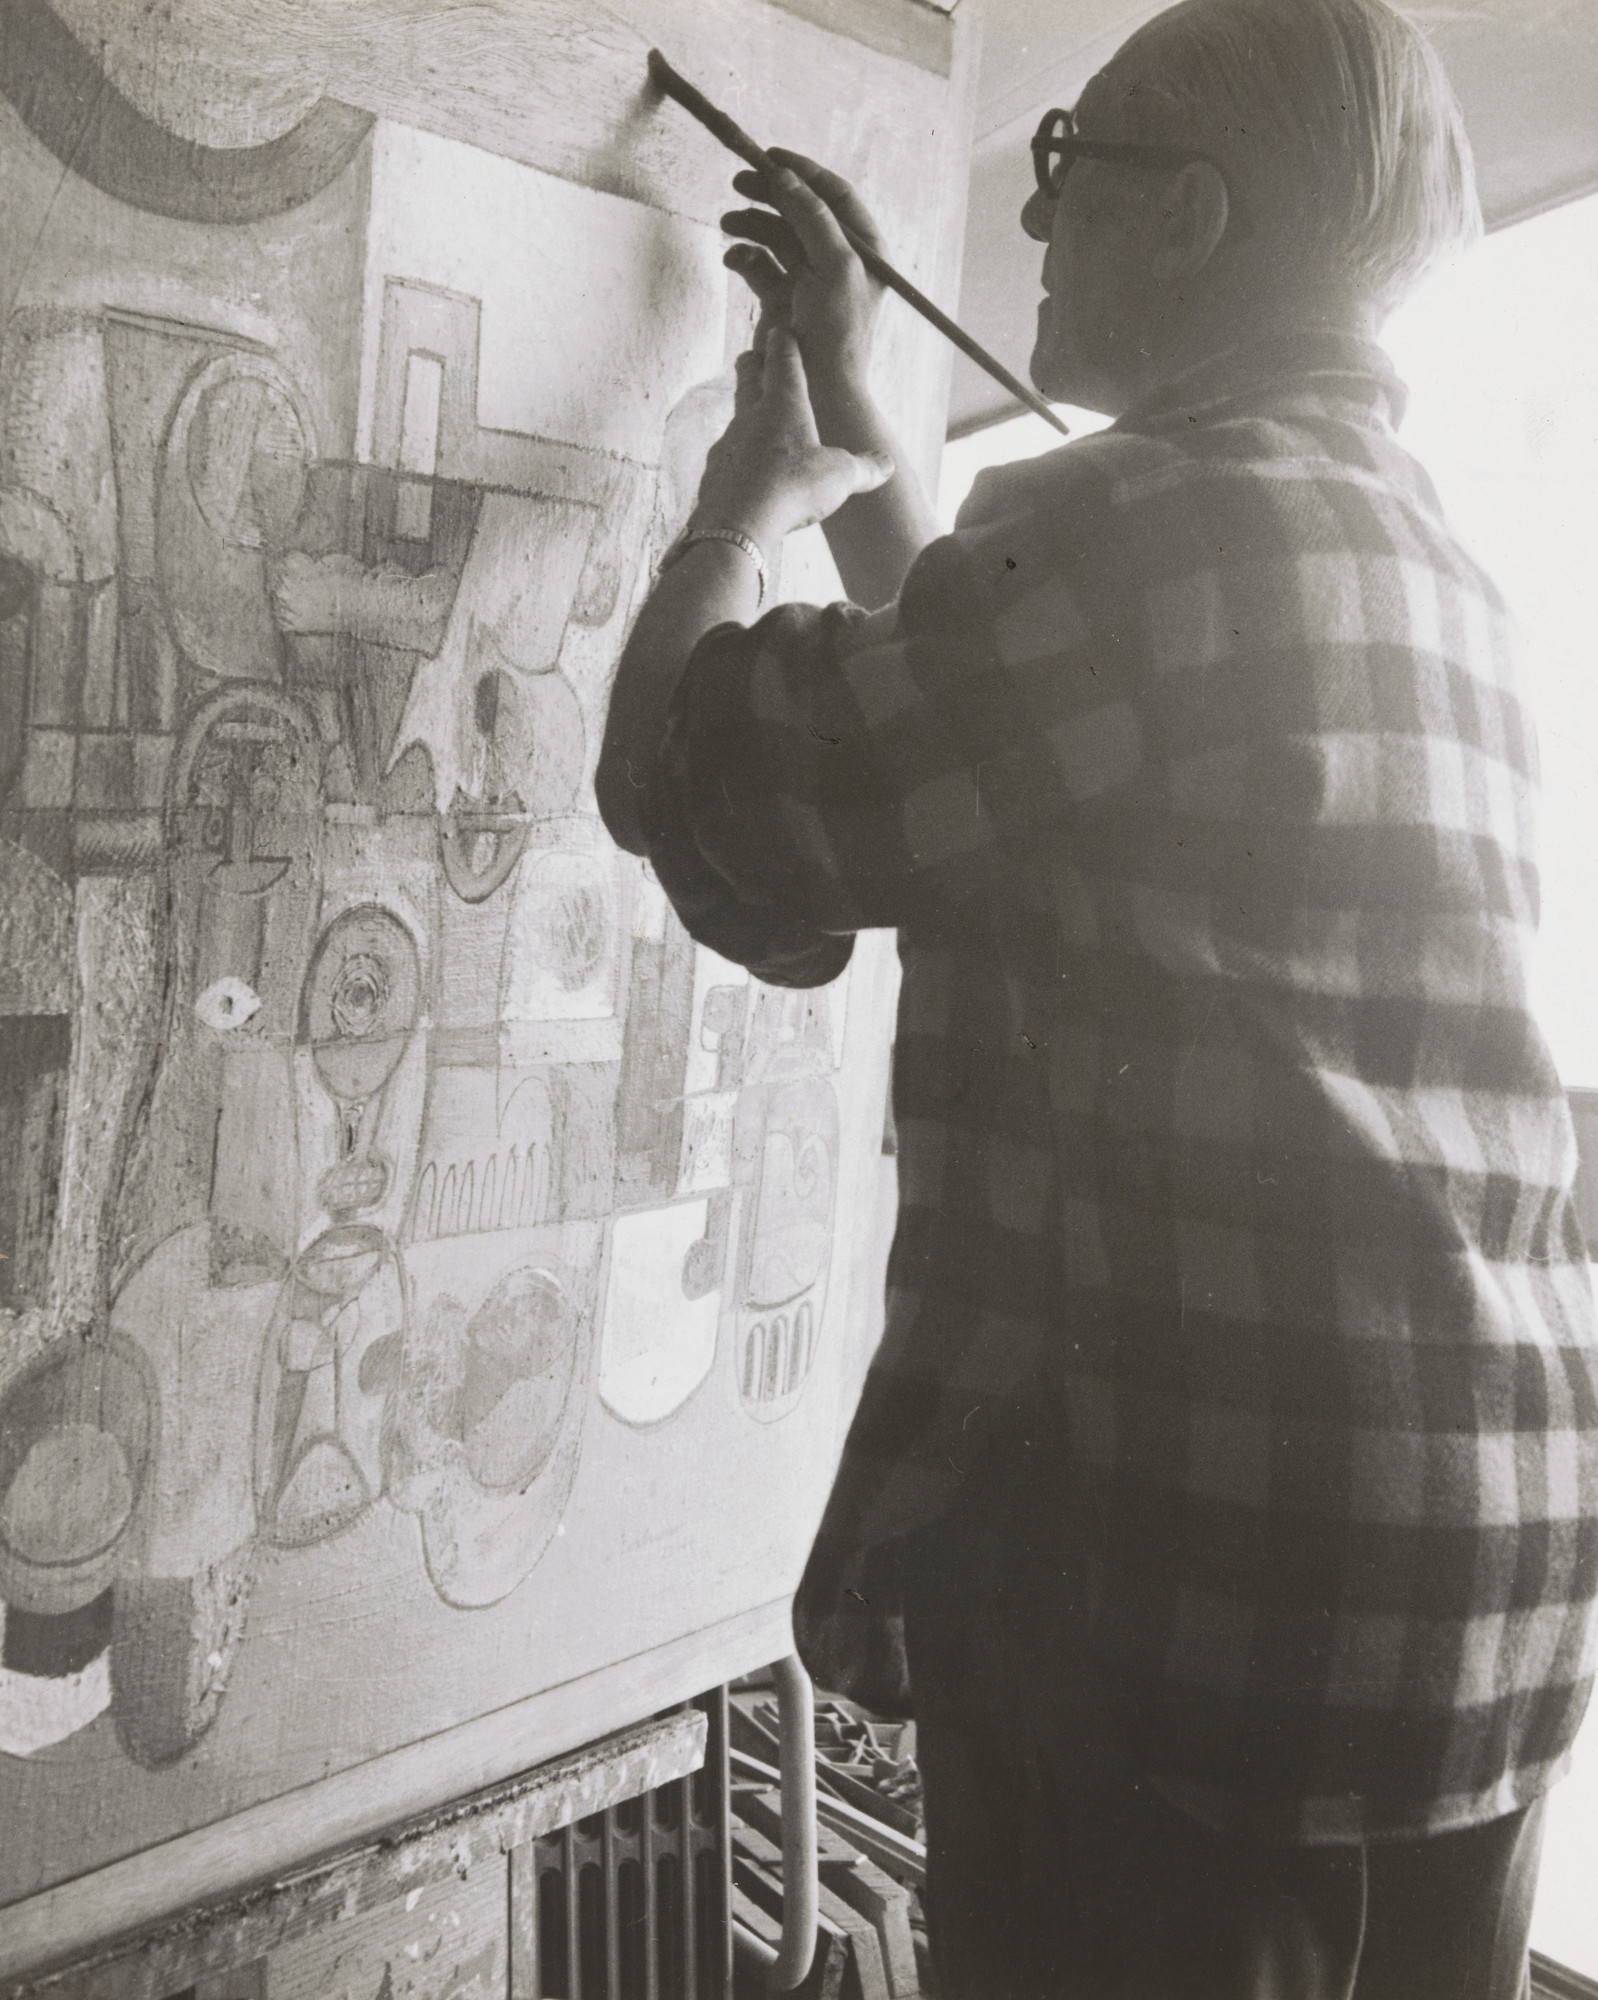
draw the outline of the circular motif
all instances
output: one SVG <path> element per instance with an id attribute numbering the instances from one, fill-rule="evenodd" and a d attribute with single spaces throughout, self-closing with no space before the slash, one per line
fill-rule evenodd
<path id="1" fill-rule="evenodd" d="M 174 640 L 194 667 L 229 681 L 278 682 L 283 671 L 283 641 L 274 613 L 267 558 L 291 548 L 317 454 L 315 432 L 306 405 L 281 369 L 266 355 L 237 352 L 220 355 L 197 372 L 178 403 L 165 441 L 157 490 L 155 555 L 166 615 Z"/>
<path id="2" fill-rule="evenodd" d="M 369 952 L 354 952 L 342 962 L 336 975 L 329 1004 L 334 1026 L 341 1036 L 363 1037 L 380 1031 L 390 996 L 389 966 L 385 960 Z"/>
<path id="3" fill-rule="evenodd" d="M 326 1230 L 297 1259 L 293 1276 L 319 1298 L 344 1301 L 353 1297 L 374 1276 L 389 1246 L 383 1232 L 370 1224 L 342 1224 Z"/>
<path id="4" fill-rule="evenodd" d="M 201 378 L 192 391 L 184 437 L 184 465 L 190 489 L 207 525 L 229 546 L 252 550 L 282 545 L 292 529 L 304 499 L 307 467 L 311 452 L 308 430 L 286 381 L 271 364 L 248 357 L 227 357 Z"/>
<path id="5" fill-rule="evenodd" d="M 21 1559 L 44 1566 L 63 1567 L 84 1562 L 103 1552 L 117 1538 L 132 1512 L 135 1490 L 125 1451 L 116 1437 L 93 1424 L 66 1421 L 45 1432 L 28 1451 L 0 1504 L 0 1536 Z"/>
<path id="6" fill-rule="evenodd" d="M 56 1614 L 78 1609 L 98 1595 L 115 1574 L 122 1549 L 140 1508 L 157 1437 L 157 1395 L 149 1364 L 132 1342 L 112 1334 L 87 1341 L 69 1335 L 51 1345 L 12 1381 L 0 1399 L 0 1596 L 24 1610 Z"/>
<path id="7" fill-rule="evenodd" d="M 314 952 L 301 995 L 300 1039 L 309 1044 L 320 1079 L 334 1097 L 346 1102 L 363 1102 L 381 1088 L 396 1068 L 418 1017 L 421 991 L 421 962 L 412 934 L 396 915 L 370 904 L 346 910 L 326 929 Z"/>

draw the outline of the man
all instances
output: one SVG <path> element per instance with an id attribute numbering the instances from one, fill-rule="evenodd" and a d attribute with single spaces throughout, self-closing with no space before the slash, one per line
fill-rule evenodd
<path id="1" fill-rule="evenodd" d="M 1494 589 L 1450 535 L 1428 480 L 1394 439 L 1404 394 L 1372 336 L 1415 277 L 1477 224 L 1468 152 L 1450 92 L 1421 37 L 1380 0 L 1187 0 L 1138 33 L 1036 141 L 1039 180 L 1022 225 L 1046 244 L 1034 379 L 1045 393 L 1114 414 L 1111 430 L 980 481 L 953 537 L 936 541 L 863 385 L 873 298 L 836 220 L 869 226 L 849 190 L 803 160 L 736 184 L 770 206 L 727 218 L 768 326 L 683 542 L 639 620 L 619 671 L 599 786 L 616 837 L 650 855 L 691 931 L 769 979 L 804 985 L 835 976 L 858 928 L 896 926 L 904 969 L 894 1083 L 902 1189 L 887 1322 L 795 1611 L 800 1647 L 822 1680 L 888 1706 L 912 1690 L 928 1796 L 928 1906 L 941 1996 L 1172 2000 L 1201 1995 L 1518 1996 L 1546 1792 L 1560 1773 L 1590 1690 L 1598 1567 L 1598 1424 L 1591 1287 L 1569 1196 L 1574 1146 L 1560 1087 L 1524 1000 L 1537 888 L 1529 835 L 1536 757 Z M 765 567 L 789 529 L 823 518 L 854 606 L 758 612 Z"/>

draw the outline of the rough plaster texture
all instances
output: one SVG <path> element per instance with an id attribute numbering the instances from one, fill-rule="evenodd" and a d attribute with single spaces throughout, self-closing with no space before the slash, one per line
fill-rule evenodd
<path id="1" fill-rule="evenodd" d="M 647 40 L 670 44 L 736 111 L 860 177 L 905 265 L 934 287 L 951 232 L 930 197 L 960 158 L 947 24 L 901 36 L 892 0 L 874 7 L 871 46 L 755 0 L 596 10 L 566 0 L 432 7 L 195 0 L 154 31 L 142 5 L 27 2 L 0 40 L 0 697 L 0 1121 L 0 1745 L 0 1905 L 770 1602 L 792 1589 L 876 1322 L 874 1222 L 893 970 L 888 940 L 864 940 L 847 975 L 816 995 L 773 992 L 689 943 L 646 870 L 607 841 L 590 790 L 610 674 L 651 565 L 685 516 L 750 318 L 718 262 L 727 164 L 640 92 Z M 933 438 L 946 363 L 921 327 L 893 321 L 884 366 L 917 438 Z M 108 74 L 116 145 L 49 64 L 63 27 Z M 311 156 L 287 143 L 330 100 L 361 114 L 358 142 Z M 837 588 L 815 537 L 793 551 L 788 588 Z M 51 151 L 80 126 L 98 148 L 92 182 Z M 228 175 L 229 220 L 206 206 L 205 175 Z"/>

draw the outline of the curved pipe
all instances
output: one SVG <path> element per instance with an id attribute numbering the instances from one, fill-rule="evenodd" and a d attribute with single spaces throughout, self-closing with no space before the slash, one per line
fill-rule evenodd
<path id="1" fill-rule="evenodd" d="M 801 1985 L 809 1973 L 814 1955 L 819 1907 L 819 1893 L 814 1734 L 813 1686 L 796 1655 L 772 1663 L 779 1714 L 783 1870 L 783 1909 L 781 1945 L 768 1980 L 774 1992 L 789 1992 Z"/>

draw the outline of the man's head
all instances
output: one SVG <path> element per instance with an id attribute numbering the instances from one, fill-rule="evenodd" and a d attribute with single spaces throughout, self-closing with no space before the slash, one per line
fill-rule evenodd
<path id="1" fill-rule="evenodd" d="M 1115 411 L 1166 376 L 1256 332 L 1318 322 L 1372 330 L 1436 259 L 1480 229 L 1471 156 L 1452 90 L 1423 35 L 1383 0 L 1183 0 L 1136 33 L 1083 91 L 1075 122 L 1081 137 L 1171 149 L 1168 162 L 1086 157 L 1070 165 L 1055 199 L 1035 194 L 1023 212 L 1023 227 L 1049 244 L 1032 375 L 1045 394 Z"/>

